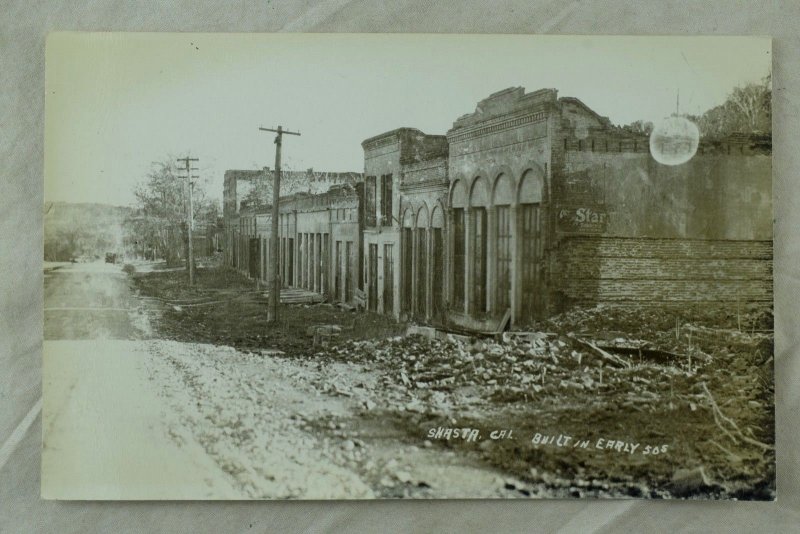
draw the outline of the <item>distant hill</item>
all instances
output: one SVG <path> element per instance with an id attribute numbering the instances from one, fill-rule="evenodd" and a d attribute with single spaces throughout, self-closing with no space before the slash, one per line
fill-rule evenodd
<path id="1" fill-rule="evenodd" d="M 100 258 L 108 251 L 121 252 L 123 248 L 124 220 L 134 212 L 133 208 L 95 203 L 46 202 L 44 208 L 44 259 L 48 261 L 68 261 L 73 258 L 84 257 Z"/>

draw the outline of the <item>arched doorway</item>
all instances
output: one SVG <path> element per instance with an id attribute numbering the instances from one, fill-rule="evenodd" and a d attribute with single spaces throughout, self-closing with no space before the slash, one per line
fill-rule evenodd
<path id="1" fill-rule="evenodd" d="M 495 213 L 495 250 L 493 256 L 495 262 L 494 267 L 495 273 L 494 304 L 494 310 L 501 315 L 511 306 L 511 293 L 512 285 L 511 281 L 512 247 L 512 229 L 511 206 L 514 201 L 514 182 L 508 174 L 500 174 L 495 181 L 493 202 Z"/>
<path id="2" fill-rule="evenodd" d="M 418 319 L 425 320 L 427 313 L 427 300 L 428 290 L 427 286 L 428 272 L 428 212 L 427 208 L 424 204 L 419 210 L 417 214 L 415 228 L 415 270 L 416 274 L 415 279 L 415 308 L 414 312 Z"/>
<path id="3" fill-rule="evenodd" d="M 470 312 L 473 316 L 479 316 L 485 314 L 487 307 L 488 276 L 487 261 L 488 254 L 487 245 L 487 230 L 488 224 L 487 209 L 489 204 L 487 182 L 483 177 L 477 177 L 473 182 L 470 194 L 470 248 L 471 252 L 470 263 L 472 270 Z"/>
<path id="4" fill-rule="evenodd" d="M 528 170 L 524 173 L 520 182 L 518 197 L 519 206 L 518 211 L 520 234 L 520 321 L 531 321 L 541 312 L 544 300 L 543 295 L 542 262 L 544 237 L 544 221 L 541 208 L 543 181 L 541 175 L 532 170 Z"/>
<path id="5" fill-rule="evenodd" d="M 431 216 L 430 229 L 431 251 L 431 289 L 432 293 L 431 298 L 431 316 L 438 321 L 442 321 L 444 313 L 444 239 L 443 235 L 444 223 L 444 219 L 443 210 L 440 205 L 436 205 L 433 209 Z"/>

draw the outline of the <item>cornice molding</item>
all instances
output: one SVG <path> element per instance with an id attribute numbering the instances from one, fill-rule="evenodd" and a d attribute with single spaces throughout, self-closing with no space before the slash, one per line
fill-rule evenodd
<path id="1" fill-rule="evenodd" d="M 517 127 L 522 125 L 546 120 L 548 112 L 542 111 L 532 113 L 526 110 L 525 112 L 501 117 L 473 126 L 464 129 L 452 130 L 447 134 L 448 142 L 452 144 L 465 141 L 466 140 L 487 135 L 511 128 Z"/>

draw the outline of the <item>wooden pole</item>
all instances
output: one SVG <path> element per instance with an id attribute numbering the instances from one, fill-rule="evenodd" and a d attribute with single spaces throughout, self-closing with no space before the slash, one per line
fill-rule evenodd
<path id="1" fill-rule="evenodd" d="M 189 207 L 187 216 L 187 220 L 188 227 L 187 231 L 188 241 L 188 252 L 187 257 L 189 276 L 189 285 L 191 288 L 194 284 L 194 268 L 193 247 L 192 238 L 193 216 L 193 185 L 191 171 L 193 170 L 190 162 L 200 160 L 197 158 L 192 158 L 188 157 L 178 159 L 179 162 L 184 162 L 186 166 L 187 178 L 188 183 Z"/>
<path id="2" fill-rule="evenodd" d="M 259 128 L 259 130 L 275 132 L 276 136 L 274 142 L 276 146 L 275 157 L 275 166 L 273 184 L 272 212 L 270 250 L 269 275 L 270 284 L 268 320 L 275 323 L 278 319 L 278 312 L 280 300 L 280 293 L 281 283 L 279 271 L 280 265 L 278 242 L 279 238 L 279 210 L 281 167 L 282 134 L 300 135 L 300 133 L 284 130 L 280 125 L 275 129 Z"/>

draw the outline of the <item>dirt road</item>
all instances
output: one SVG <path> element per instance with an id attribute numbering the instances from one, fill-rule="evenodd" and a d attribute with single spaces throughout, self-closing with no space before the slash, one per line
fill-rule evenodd
<path id="1" fill-rule="evenodd" d="M 404 443 L 403 434 L 368 414 L 376 405 L 351 386 L 376 380 L 359 364 L 314 362 L 241 352 L 228 347 L 154 339 L 148 322 L 155 312 L 149 301 L 136 297 L 129 278 L 119 266 L 96 263 L 45 266 L 45 318 L 42 495 L 49 498 L 133 499 L 152 498 L 181 499 L 232 498 L 517 497 L 516 483 L 455 453 Z M 347 380 L 348 394 L 339 394 L 335 383 Z"/>
<path id="2" fill-rule="evenodd" d="M 158 397 L 146 375 L 143 364 L 149 358 L 142 342 L 150 333 L 143 307 L 130 291 L 128 276 L 116 265 L 95 263 L 60 265 L 45 269 L 45 336 L 43 370 L 43 425 L 42 496 L 50 498 L 147 498 L 234 497 L 238 495 L 214 464 L 202 455 L 190 454 L 166 438 Z"/>

